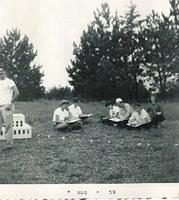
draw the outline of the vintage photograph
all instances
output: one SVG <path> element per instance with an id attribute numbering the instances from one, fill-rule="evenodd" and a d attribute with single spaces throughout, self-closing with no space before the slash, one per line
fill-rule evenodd
<path id="1" fill-rule="evenodd" d="M 179 23 L 179 0 L 74 0 L 0 0 L 0 141 L 0 184 L 88 184 L 161 183 L 179 183 L 179 178 Z"/>

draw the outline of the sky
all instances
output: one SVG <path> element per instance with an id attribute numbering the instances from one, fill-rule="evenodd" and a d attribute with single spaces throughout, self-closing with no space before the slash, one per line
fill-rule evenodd
<path id="1" fill-rule="evenodd" d="M 16 28 L 21 31 L 21 34 L 29 36 L 29 41 L 34 45 L 34 49 L 38 51 L 38 55 L 36 58 L 35 63 L 43 66 L 42 69 L 45 75 L 43 79 L 43 85 L 48 89 L 55 86 L 69 86 L 68 82 L 69 78 L 65 69 L 70 63 L 70 59 L 72 58 L 73 42 L 79 42 L 83 31 L 93 19 L 93 12 L 102 5 L 100 4 L 107 1 L 113 14 L 117 9 L 119 15 L 123 15 L 126 11 L 130 3 L 130 0 L 0 0 L 0 38 L 9 30 Z M 169 13 L 169 0 L 133 0 L 133 2 L 137 4 L 137 9 L 142 16 L 149 14 L 153 10 L 160 12 Z"/>

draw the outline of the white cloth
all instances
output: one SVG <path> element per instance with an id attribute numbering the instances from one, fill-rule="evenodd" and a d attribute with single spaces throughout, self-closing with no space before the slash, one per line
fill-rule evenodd
<path id="1" fill-rule="evenodd" d="M 64 121 L 69 118 L 69 111 L 65 110 L 62 110 L 60 107 L 58 108 L 54 111 L 53 118 L 53 122 L 56 122 L 56 115 L 58 115 L 59 121 Z"/>
<path id="2" fill-rule="evenodd" d="M 127 103 L 124 103 L 123 106 L 124 113 L 123 117 L 124 115 L 124 120 L 128 120 L 132 114 L 134 110 L 133 109 L 131 105 Z"/>
<path id="3" fill-rule="evenodd" d="M 81 106 L 76 106 L 73 104 L 69 106 L 69 110 L 72 118 L 79 118 L 82 113 L 82 111 L 80 107 Z"/>
<path id="4" fill-rule="evenodd" d="M 12 80 L 8 78 L 3 79 L 5 80 L 0 80 L 0 105 L 4 105 L 12 103 L 11 102 L 11 100 L 13 95 L 13 91 L 12 87 L 16 86 L 13 80 Z"/>
<path id="5" fill-rule="evenodd" d="M 119 114 L 121 110 L 118 106 L 113 106 L 112 109 L 109 110 L 110 119 L 111 118 L 116 118 L 118 116 L 118 112 Z"/>
<path id="6" fill-rule="evenodd" d="M 129 119 L 129 124 L 133 124 L 138 123 L 138 124 L 142 123 L 141 124 L 145 123 L 149 123 L 151 120 L 150 116 L 149 115 L 145 109 L 141 109 L 140 113 L 139 113 L 135 111 L 134 111 Z"/>

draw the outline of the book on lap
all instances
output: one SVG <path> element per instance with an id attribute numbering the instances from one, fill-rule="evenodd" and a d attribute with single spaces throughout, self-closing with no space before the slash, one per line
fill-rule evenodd
<path id="1" fill-rule="evenodd" d="M 94 114 L 84 114 L 80 115 L 80 118 L 87 118 L 92 116 Z"/>
<path id="2" fill-rule="evenodd" d="M 118 118 L 111 118 L 108 120 L 115 122 L 119 122 L 124 121 Z"/>
<path id="3" fill-rule="evenodd" d="M 76 119 L 71 119 L 68 123 L 70 124 L 75 123 L 81 120 L 78 118 L 74 118 Z"/>

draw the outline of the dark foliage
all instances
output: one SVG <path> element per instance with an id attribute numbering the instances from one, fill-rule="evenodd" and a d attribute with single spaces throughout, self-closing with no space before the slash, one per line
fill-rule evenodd
<path id="1" fill-rule="evenodd" d="M 72 98 L 73 94 L 73 93 L 72 89 L 66 86 L 67 87 L 62 87 L 58 86 L 60 87 L 54 87 L 50 89 L 47 92 L 45 96 L 47 99 L 68 99 Z"/>
<path id="2" fill-rule="evenodd" d="M 37 55 L 37 51 L 35 51 L 33 46 L 29 41 L 28 37 L 27 36 L 21 37 L 21 35 L 20 31 L 14 29 L 11 31 L 7 31 L 6 35 L 0 40 L 0 66 L 6 69 L 8 76 L 14 80 L 18 87 L 20 92 L 20 100 L 30 100 L 39 98 L 43 97 L 45 88 L 42 85 L 42 80 L 43 74 L 41 71 L 42 66 L 39 66 L 34 63 L 34 59 L 35 59 Z"/>
<path id="3" fill-rule="evenodd" d="M 119 96 L 125 99 L 135 100 L 139 101 L 140 100 L 146 99 L 151 91 L 159 92 L 161 96 L 169 95 L 170 88 L 173 92 L 173 85 L 171 88 L 171 82 L 177 80 L 179 59 L 179 48 L 178 19 L 179 11 L 178 6 L 179 4 L 177 0 L 170 0 L 171 8 L 169 16 L 165 16 L 163 13 L 159 14 L 153 11 L 150 15 L 143 19 L 139 15 L 136 10 L 136 5 L 131 3 L 127 12 L 123 17 L 119 17 L 116 12 L 115 15 L 111 15 L 108 3 L 102 4 L 101 10 L 94 11 L 94 19 L 83 33 L 79 44 L 73 43 L 74 49 L 73 53 L 75 58 L 71 60 L 71 64 L 67 67 L 67 71 L 71 79 L 70 83 L 74 88 L 74 94 L 85 98 L 100 99 L 111 99 Z"/>

